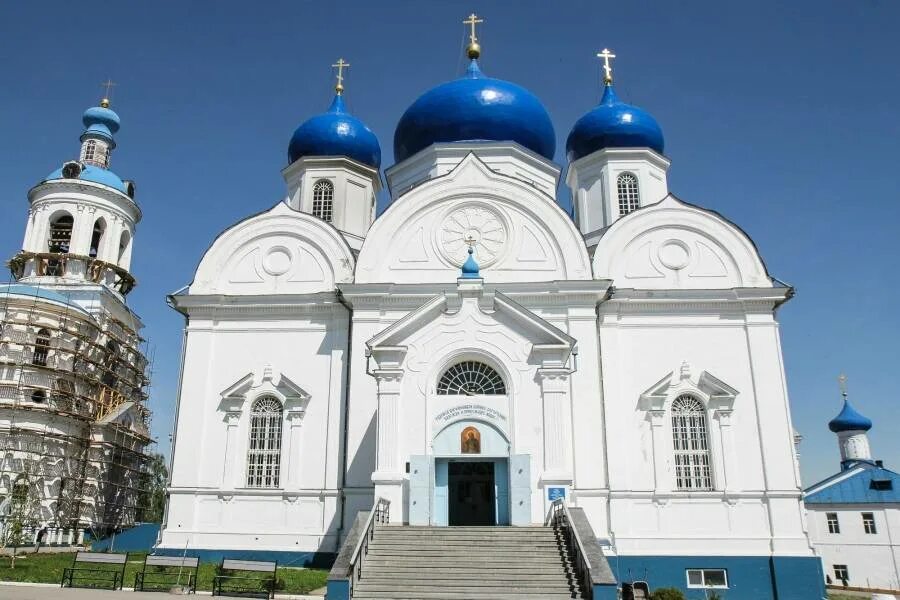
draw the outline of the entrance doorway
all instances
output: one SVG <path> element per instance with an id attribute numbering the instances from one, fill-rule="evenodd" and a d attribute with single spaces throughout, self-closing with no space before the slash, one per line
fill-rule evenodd
<path id="1" fill-rule="evenodd" d="M 497 523 L 495 485 L 495 462 L 451 461 L 448 466 L 448 521 L 448 525 L 492 526 Z"/>

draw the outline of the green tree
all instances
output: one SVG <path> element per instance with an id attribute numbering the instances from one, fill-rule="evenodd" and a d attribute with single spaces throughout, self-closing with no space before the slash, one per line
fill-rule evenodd
<path id="1" fill-rule="evenodd" d="M 3 523 L 1 543 L 3 547 L 9 547 L 13 548 L 10 563 L 10 568 L 15 568 L 16 556 L 19 548 L 27 543 L 27 538 L 24 531 L 25 526 L 30 519 L 32 494 L 29 482 L 24 476 L 20 476 L 13 485 L 13 490 L 8 505 L 8 512 Z"/>
<path id="2" fill-rule="evenodd" d="M 168 475 L 165 458 L 162 454 L 152 454 L 149 459 L 146 472 L 142 475 L 140 487 L 141 491 L 138 500 L 138 520 L 144 522 L 161 523 L 165 506 Z"/>
<path id="3" fill-rule="evenodd" d="M 651 600 L 685 600 L 685 596 L 682 591 L 676 588 L 659 588 L 654 590 L 651 596 Z"/>

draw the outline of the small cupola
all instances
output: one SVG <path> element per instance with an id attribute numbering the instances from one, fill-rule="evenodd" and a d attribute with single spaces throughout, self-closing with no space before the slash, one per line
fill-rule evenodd
<path id="1" fill-rule="evenodd" d="M 847 385 L 847 377 L 843 374 L 838 378 L 843 399 L 843 405 L 839 414 L 828 423 L 829 429 L 837 435 L 840 449 L 842 469 L 847 469 L 858 461 L 869 462 L 873 461 L 867 434 L 873 425 L 872 421 L 858 412 L 851 404 L 848 398 Z"/>

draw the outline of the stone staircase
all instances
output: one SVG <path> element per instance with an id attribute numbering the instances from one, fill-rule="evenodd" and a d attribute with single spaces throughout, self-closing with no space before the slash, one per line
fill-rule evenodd
<path id="1" fill-rule="evenodd" d="M 582 598 L 561 536 L 551 527 L 437 527 L 384 525 L 377 527 L 363 563 L 361 577 L 355 585 L 352 597 L 356 599 L 428 600 L 483 600 L 542 599 Z"/>

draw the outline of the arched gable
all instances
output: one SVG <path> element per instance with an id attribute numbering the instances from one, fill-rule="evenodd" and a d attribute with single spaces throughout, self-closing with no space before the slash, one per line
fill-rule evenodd
<path id="1" fill-rule="evenodd" d="M 190 288 L 190 294 L 216 294 L 245 295 L 310 293 L 333 290 L 337 283 L 352 282 L 354 258 L 348 245 L 334 227 L 310 215 L 293 210 L 283 202 L 279 202 L 275 207 L 238 223 L 221 234 L 207 251 L 201 260 Z"/>
<path id="2" fill-rule="evenodd" d="M 593 263 L 594 276 L 599 279 L 611 279 L 616 287 L 644 289 L 715 289 L 745 287 L 773 287 L 772 282 L 753 242 L 743 231 L 717 213 L 684 203 L 670 195 L 661 201 L 635 211 L 615 222 L 601 238 L 594 252 Z"/>
<path id="3" fill-rule="evenodd" d="M 591 275 L 589 258 L 582 237 L 569 217 L 552 198 L 521 180 L 494 172 L 471 153 L 451 172 L 423 183 L 397 199 L 372 226 L 360 251 L 355 278 L 357 283 L 387 282 L 402 283 L 444 283 L 455 280 L 466 257 L 465 237 L 471 232 L 477 239 L 475 254 L 483 277 L 490 282 L 515 282 L 589 279 Z"/>

